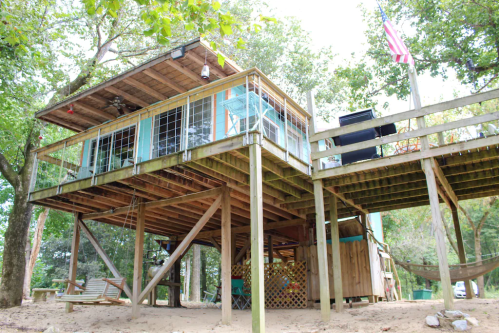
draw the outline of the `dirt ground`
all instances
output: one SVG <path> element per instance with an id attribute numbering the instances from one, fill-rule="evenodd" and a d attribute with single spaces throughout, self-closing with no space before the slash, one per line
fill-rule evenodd
<path id="1" fill-rule="evenodd" d="M 43 332 L 51 325 L 63 332 L 232 332 L 251 332 L 251 310 L 233 310 L 233 324 L 229 326 L 221 325 L 221 310 L 216 308 L 206 308 L 203 304 L 184 302 L 185 308 L 177 309 L 143 306 L 140 319 L 130 320 L 131 307 L 129 303 L 123 306 L 75 306 L 74 313 L 66 314 L 64 310 L 64 303 L 34 303 L 27 301 L 20 307 L 0 311 L 0 332 Z M 439 310 L 443 309 L 443 301 L 430 301 L 378 303 L 364 308 L 348 309 L 342 315 L 332 312 L 331 321 L 326 324 L 320 322 L 320 309 L 288 310 L 265 310 L 267 332 L 291 333 L 300 332 L 405 332 L 435 332 L 443 330 L 429 328 L 424 325 L 426 315 L 434 315 Z M 472 332 L 499 332 L 499 300 L 491 299 L 476 299 L 472 300 L 456 300 L 455 305 L 457 309 L 469 314 L 479 320 L 481 326 L 473 328 Z"/>

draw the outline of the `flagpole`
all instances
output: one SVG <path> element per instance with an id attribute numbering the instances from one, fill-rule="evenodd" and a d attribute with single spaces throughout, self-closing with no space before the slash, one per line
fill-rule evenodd
<path id="1" fill-rule="evenodd" d="M 447 256 L 447 249 L 444 236 L 443 227 L 439 205 L 439 193 L 438 195 L 436 180 L 433 168 L 437 167 L 433 158 L 426 158 L 421 161 L 423 170 L 426 176 L 432 217 L 433 227 L 435 233 L 438 261 L 445 308 L 447 310 L 454 310 L 453 291 L 451 284 L 450 273 Z M 410 63 L 408 71 L 411 89 L 413 93 L 412 95 L 416 113 L 421 110 L 421 99 L 418 86 L 416 69 Z M 430 150 L 428 136 L 420 136 L 421 148 L 422 152 Z M 426 127 L 424 116 L 419 116 L 417 119 L 418 130 Z"/>

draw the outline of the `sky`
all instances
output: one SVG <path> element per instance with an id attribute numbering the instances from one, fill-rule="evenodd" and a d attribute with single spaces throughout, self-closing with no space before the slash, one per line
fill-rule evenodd
<path id="1" fill-rule="evenodd" d="M 306 1 L 300 0 L 268 0 L 269 5 L 276 8 L 277 17 L 294 16 L 301 20 L 303 29 L 310 33 L 314 47 L 318 48 L 332 45 L 334 53 L 338 54 L 338 61 L 344 61 L 354 52 L 360 55 L 366 48 L 366 39 L 364 35 L 367 26 L 362 20 L 362 14 L 359 6 L 362 2 L 366 8 L 377 9 L 376 0 L 347 0 L 343 1 L 331 0 L 310 0 Z M 459 96 L 464 96 L 470 94 L 469 89 L 463 88 L 450 72 L 449 78 L 445 82 L 440 78 L 432 78 L 428 75 L 423 75 L 418 78 L 418 83 L 423 106 L 454 98 L 454 92 Z M 409 101 L 399 101 L 395 98 L 388 98 L 383 95 L 380 99 L 381 104 L 388 100 L 390 107 L 385 113 L 388 114 L 401 112 L 409 110 Z M 379 28 L 382 29 L 381 16 L 379 22 Z"/>

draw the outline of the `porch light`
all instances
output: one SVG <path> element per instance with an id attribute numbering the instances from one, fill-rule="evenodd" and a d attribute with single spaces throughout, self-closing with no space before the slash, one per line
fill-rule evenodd
<path id="1" fill-rule="evenodd" d="M 203 68 L 201 72 L 201 77 L 204 79 L 209 79 L 210 74 L 210 70 L 208 65 L 206 63 L 203 67 Z"/>
<path id="2" fill-rule="evenodd" d="M 175 60 L 181 58 L 183 58 L 185 55 L 185 47 L 183 46 L 179 48 L 172 51 L 171 54 L 172 59 Z"/>

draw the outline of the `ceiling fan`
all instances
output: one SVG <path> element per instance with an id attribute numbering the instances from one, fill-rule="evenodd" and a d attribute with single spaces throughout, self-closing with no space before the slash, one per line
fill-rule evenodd
<path id="1" fill-rule="evenodd" d="M 117 96 L 112 100 L 108 101 L 108 106 L 107 104 L 106 108 L 113 107 L 118 110 L 118 112 L 121 114 L 119 115 L 128 114 L 132 112 L 123 101 L 124 101 L 124 97 L 122 96 Z"/>

